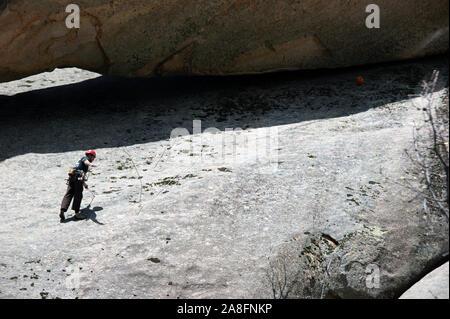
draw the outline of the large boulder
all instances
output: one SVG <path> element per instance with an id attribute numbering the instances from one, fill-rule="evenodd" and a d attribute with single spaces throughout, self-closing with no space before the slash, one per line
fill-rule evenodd
<path id="1" fill-rule="evenodd" d="M 381 0 L 377 1 L 380 11 L 380 28 L 366 28 L 366 19 L 371 13 L 366 12 L 367 2 L 341 0 L 335 1 L 242 0 L 236 1 L 219 0 L 209 1 L 195 0 L 191 1 L 171 0 L 167 1 L 143 0 L 76 0 L 81 12 L 80 29 L 67 29 L 66 24 L 68 2 L 61 0 L 0 0 L 0 81 L 8 81 L 60 67 L 73 66 L 105 74 L 121 76 L 190 75 L 220 75 L 268 72 L 276 70 L 330 68 L 404 59 L 445 52 L 448 48 L 448 25 L 449 3 L 445 0 L 403 0 L 399 1 Z"/>
<path id="2" fill-rule="evenodd" d="M 409 289 L 399 298 L 401 299 L 449 299 L 449 262 L 446 263 L 430 273 Z"/>

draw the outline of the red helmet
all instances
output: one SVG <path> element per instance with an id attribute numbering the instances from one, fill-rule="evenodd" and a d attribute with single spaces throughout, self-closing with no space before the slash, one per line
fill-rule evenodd
<path id="1" fill-rule="evenodd" d="M 85 155 L 92 155 L 95 159 L 96 155 L 96 152 L 93 150 L 89 150 L 85 152 Z"/>

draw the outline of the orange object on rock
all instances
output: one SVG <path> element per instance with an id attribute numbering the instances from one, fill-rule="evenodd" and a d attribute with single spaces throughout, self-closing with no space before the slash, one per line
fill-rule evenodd
<path id="1" fill-rule="evenodd" d="M 364 81 L 364 79 L 360 76 L 359 75 L 356 79 L 358 85 L 362 85 Z"/>

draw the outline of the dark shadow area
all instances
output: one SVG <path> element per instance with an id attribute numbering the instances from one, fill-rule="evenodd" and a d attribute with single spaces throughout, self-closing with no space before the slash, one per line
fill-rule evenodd
<path id="1" fill-rule="evenodd" d="M 90 220 L 97 224 L 102 225 L 104 225 L 104 223 L 102 223 L 97 220 L 97 216 L 96 212 L 104 210 L 103 209 L 103 208 L 98 206 L 91 208 L 91 206 L 89 205 L 85 208 L 81 209 L 80 214 L 87 219 L 84 220 Z"/>
<path id="2" fill-rule="evenodd" d="M 349 115 L 387 104 L 408 99 L 419 91 L 422 80 L 428 78 L 435 69 L 440 70 L 441 78 L 437 91 L 448 85 L 448 55 L 418 60 L 343 69 L 287 72 L 257 75 L 214 77 L 188 77 L 133 79 L 114 78 L 104 76 L 79 83 L 20 93 L 13 96 L 0 96 L 0 161 L 25 153 L 56 153 L 93 148 L 97 149 L 125 146 L 169 139 L 171 131 L 177 127 L 185 127 L 192 133 L 192 119 L 202 120 L 202 130 L 208 127 L 215 127 L 221 130 L 228 128 L 250 128 L 267 127 Z M 361 86 L 356 84 L 356 76 L 362 76 L 365 81 Z"/>
<path id="3" fill-rule="evenodd" d="M 97 224 L 101 225 L 105 225 L 97 220 L 97 216 L 96 212 L 104 210 L 103 209 L 103 207 L 96 206 L 96 207 L 91 208 L 90 204 L 88 206 L 80 210 L 80 215 L 84 218 L 82 219 L 77 219 L 73 216 L 69 218 L 66 218 L 63 223 L 74 222 L 82 221 L 86 221 L 90 220 Z"/>

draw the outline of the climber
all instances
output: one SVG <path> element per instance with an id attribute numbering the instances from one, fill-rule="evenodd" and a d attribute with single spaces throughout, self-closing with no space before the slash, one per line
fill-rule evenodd
<path id="1" fill-rule="evenodd" d="M 92 163 L 96 157 L 96 152 L 93 150 L 89 150 L 85 152 L 86 156 L 82 157 L 75 166 L 71 169 L 69 171 L 68 185 L 66 193 L 63 198 L 61 205 L 60 214 L 60 221 L 64 222 L 65 218 L 64 214 L 68 209 L 73 197 L 72 211 L 73 209 L 75 212 L 74 219 L 84 219 L 84 217 L 80 215 L 79 211 L 83 195 L 83 187 L 88 189 L 88 185 L 86 183 L 86 174 L 88 171 L 89 167 L 97 167 Z"/>

